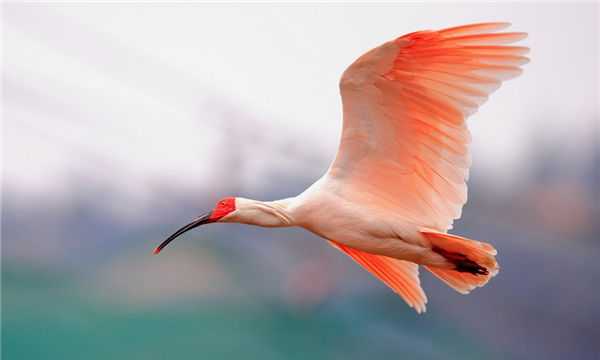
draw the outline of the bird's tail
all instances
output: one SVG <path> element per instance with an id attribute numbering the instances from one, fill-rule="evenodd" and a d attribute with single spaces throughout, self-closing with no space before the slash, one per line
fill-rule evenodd
<path id="1" fill-rule="evenodd" d="M 463 294 L 467 294 L 476 287 L 480 287 L 486 284 L 491 277 L 495 276 L 498 272 L 498 265 L 494 257 L 497 253 L 491 245 L 481 242 L 443 233 L 431 232 L 422 232 L 431 242 L 433 246 L 432 250 L 443 256 L 457 267 L 454 269 L 444 269 L 427 266 L 423 267 L 429 271 L 452 288 Z"/>

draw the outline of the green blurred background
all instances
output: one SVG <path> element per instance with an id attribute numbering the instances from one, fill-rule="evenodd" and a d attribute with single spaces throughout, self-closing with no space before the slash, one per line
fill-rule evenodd
<path id="1" fill-rule="evenodd" d="M 528 359 L 597 359 L 600 354 L 600 305 L 598 97 L 598 3 L 381 3 L 377 4 L 121 3 L 2 3 L 2 136 L 3 178 L 2 201 L 2 359 Z M 421 282 L 429 300 L 426 314 L 418 314 L 378 280 L 322 240 L 301 229 L 264 229 L 232 224 L 216 224 L 186 233 L 157 256 L 151 252 L 165 237 L 228 195 L 267 200 L 297 195 L 325 172 L 337 148 L 342 119 L 336 81 L 346 66 L 367 49 L 408 32 L 485 21 L 511 21 L 515 31 L 529 31 L 530 37 L 521 44 L 533 49 L 523 76 L 505 84 L 471 120 L 473 161 L 468 203 L 451 233 L 491 243 L 498 249 L 501 272 L 487 286 L 463 297 L 424 271 Z"/>

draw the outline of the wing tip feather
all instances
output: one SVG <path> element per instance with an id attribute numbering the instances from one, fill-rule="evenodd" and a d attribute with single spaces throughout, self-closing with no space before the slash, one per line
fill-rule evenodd
<path id="1" fill-rule="evenodd" d="M 511 26 L 511 22 L 489 22 L 487 23 L 479 23 L 457 26 L 447 28 L 437 32 L 447 35 L 452 34 L 470 34 L 488 32 L 494 32 L 502 30 Z"/>

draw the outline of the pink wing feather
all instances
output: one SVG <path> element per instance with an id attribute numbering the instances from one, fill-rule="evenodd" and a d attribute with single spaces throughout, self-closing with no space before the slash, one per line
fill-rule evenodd
<path id="1" fill-rule="evenodd" d="M 369 271 L 402 297 L 409 306 L 414 307 L 418 313 L 425 312 L 427 300 L 426 296 L 420 285 L 420 281 L 418 275 L 418 265 L 414 263 L 382 256 L 375 255 L 345 247 L 334 242 L 329 241 L 330 244 L 346 254 L 367 270 Z"/>
<path id="2" fill-rule="evenodd" d="M 438 31 L 422 31 L 409 34 L 384 44 L 363 55 L 344 72 L 340 82 L 344 114 L 344 122 L 341 143 L 335 159 L 329 171 L 329 175 L 345 181 L 346 197 L 363 205 L 382 208 L 392 211 L 399 216 L 427 228 L 445 232 L 460 215 L 467 196 L 466 182 L 471 161 L 467 144 L 472 140 L 465 121 L 487 100 L 489 94 L 499 88 L 502 81 L 522 74 L 519 67 L 529 61 L 523 56 L 528 48 L 503 45 L 525 38 L 526 33 L 488 33 L 508 27 L 504 22 L 462 26 Z"/>

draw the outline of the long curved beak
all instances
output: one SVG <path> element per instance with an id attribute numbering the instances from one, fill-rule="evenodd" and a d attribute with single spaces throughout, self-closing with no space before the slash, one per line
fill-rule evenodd
<path id="1" fill-rule="evenodd" d="M 189 223 L 178 230 L 168 238 L 164 241 L 154 250 L 154 254 L 159 253 L 166 245 L 179 236 L 184 233 L 203 224 L 207 223 L 210 219 L 211 214 L 212 216 L 212 211 L 210 211 L 201 215 Z"/>

